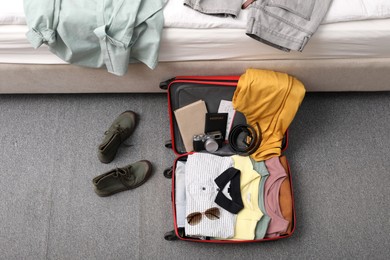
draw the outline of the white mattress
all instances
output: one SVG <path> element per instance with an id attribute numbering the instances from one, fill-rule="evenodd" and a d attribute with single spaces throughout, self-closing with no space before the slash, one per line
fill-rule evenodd
<path id="1" fill-rule="evenodd" d="M 375 58 L 379 57 L 390 58 L 390 19 L 380 19 L 329 24 L 321 25 L 302 53 L 296 52 L 287 53 L 265 45 L 245 35 L 245 29 L 224 29 L 220 28 L 206 29 L 164 28 L 162 38 L 159 61 L 163 62 L 168 61 L 220 60 L 234 60 L 303 59 L 363 58 Z M 48 46 L 42 46 L 36 50 L 32 48 L 25 36 L 28 27 L 24 25 L 2 25 L 0 29 L 0 63 L 51 64 L 61 64 L 66 63 L 49 51 Z"/>

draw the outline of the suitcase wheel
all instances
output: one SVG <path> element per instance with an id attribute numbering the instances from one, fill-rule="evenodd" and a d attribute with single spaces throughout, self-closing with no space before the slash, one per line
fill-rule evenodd
<path id="1" fill-rule="evenodd" d="M 164 144 L 166 148 L 172 149 L 172 141 L 170 140 L 165 141 L 165 144 Z"/>
<path id="2" fill-rule="evenodd" d="M 163 173 L 164 177 L 168 178 L 169 179 L 173 178 L 172 177 L 173 171 L 173 166 L 170 167 L 165 169 Z"/>
<path id="3" fill-rule="evenodd" d="M 176 235 L 174 230 L 167 232 L 164 234 L 164 239 L 168 241 L 173 241 L 178 240 L 178 237 Z"/>

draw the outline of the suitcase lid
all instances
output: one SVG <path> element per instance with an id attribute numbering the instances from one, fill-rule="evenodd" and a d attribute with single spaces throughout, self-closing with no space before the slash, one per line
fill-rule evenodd
<path id="1" fill-rule="evenodd" d="M 170 121 L 171 145 L 166 145 L 167 147 L 171 147 L 176 155 L 181 155 L 187 153 L 183 143 L 174 113 L 175 110 L 199 100 L 204 100 L 207 105 L 207 109 L 209 113 L 217 113 L 221 100 L 231 101 L 235 91 L 240 76 L 179 76 L 160 83 L 160 88 L 167 90 L 168 102 L 168 112 Z M 246 124 L 245 116 L 236 110 L 232 123 L 232 127 L 241 124 Z M 214 154 L 221 155 L 230 155 L 234 154 L 233 150 L 227 145 L 225 145 Z M 282 145 L 282 152 L 287 148 L 288 140 L 288 134 L 286 133 Z"/>

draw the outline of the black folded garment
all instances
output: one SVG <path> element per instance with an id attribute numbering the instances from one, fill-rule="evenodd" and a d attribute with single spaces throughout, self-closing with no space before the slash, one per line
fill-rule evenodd
<path id="1" fill-rule="evenodd" d="M 218 205 L 231 213 L 236 214 L 244 208 L 241 195 L 240 184 L 240 170 L 232 167 L 226 170 L 221 174 L 214 180 L 218 187 L 219 187 L 219 191 L 214 202 Z M 230 181 L 230 185 L 228 191 L 232 199 L 228 199 L 222 191 Z"/>

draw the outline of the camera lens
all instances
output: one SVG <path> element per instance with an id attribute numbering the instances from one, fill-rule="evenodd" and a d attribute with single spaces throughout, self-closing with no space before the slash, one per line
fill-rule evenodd
<path id="1" fill-rule="evenodd" d="M 211 152 L 209 153 L 215 152 L 217 151 L 219 147 L 217 142 L 212 138 L 208 138 L 210 139 L 207 139 L 204 145 L 204 146 L 206 150 L 206 151 Z"/>

